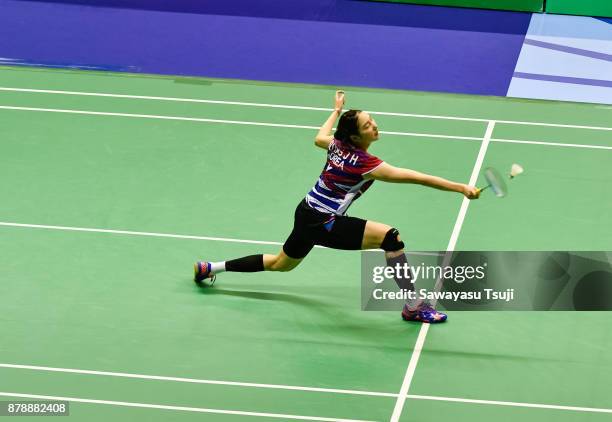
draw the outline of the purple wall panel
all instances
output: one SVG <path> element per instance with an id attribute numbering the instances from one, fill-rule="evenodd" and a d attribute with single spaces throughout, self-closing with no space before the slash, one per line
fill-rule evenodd
<path id="1" fill-rule="evenodd" d="M 462 25 L 446 25 L 453 29 L 427 28 L 405 25 L 382 25 L 379 19 L 373 24 L 339 22 L 328 18 L 315 20 L 236 16 L 229 14 L 186 13 L 6 0 L 0 0 L 0 57 L 38 63 L 80 65 L 153 73 L 351 86 L 422 90 L 495 95 L 505 95 L 521 48 L 530 15 L 512 14 L 522 19 L 504 27 L 502 32 L 483 32 L 481 26 L 472 24 L 476 30 L 456 29 Z M 411 6 L 393 5 L 398 12 L 408 13 Z M 447 9 L 429 8 L 430 13 Z M 381 3 L 367 3 L 370 8 Z"/>
<path id="2" fill-rule="evenodd" d="M 148 10 L 201 14 L 287 19 L 369 24 L 388 26 L 404 26 L 462 30 L 476 32 L 485 32 L 525 34 L 529 21 L 529 14 L 488 10 L 401 4 L 380 2 L 376 3 L 366 0 L 204 0 L 20 0 L 48 3 L 84 5 L 99 7 Z"/>

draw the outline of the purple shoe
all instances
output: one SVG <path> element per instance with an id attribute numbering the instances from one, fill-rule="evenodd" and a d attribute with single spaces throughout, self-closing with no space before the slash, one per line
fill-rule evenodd
<path id="1" fill-rule="evenodd" d="M 447 321 L 447 315 L 444 313 L 436 311 L 430 304 L 426 302 L 422 302 L 414 311 L 409 310 L 407 304 L 405 304 L 401 314 L 404 321 L 416 321 L 426 323 L 441 323 Z"/>
<path id="2" fill-rule="evenodd" d="M 216 276 L 213 274 L 211 274 L 211 263 L 204 261 L 194 263 L 194 281 L 198 286 L 202 287 L 207 285 L 206 284 L 202 282 L 206 279 L 211 279 L 210 284 L 207 286 L 212 286 L 216 280 Z"/>

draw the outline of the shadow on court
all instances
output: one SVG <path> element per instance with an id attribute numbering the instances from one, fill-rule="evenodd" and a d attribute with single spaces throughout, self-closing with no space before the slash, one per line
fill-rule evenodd
<path id="1" fill-rule="evenodd" d="M 196 288 L 202 295 L 220 295 L 238 297 L 249 299 L 269 301 L 279 301 L 298 305 L 325 309 L 330 304 L 302 296 L 283 293 L 274 293 L 254 291 L 231 290 L 215 287 L 202 287 L 196 286 Z"/>
<path id="2" fill-rule="evenodd" d="M 537 357 L 530 355 L 517 355 L 493 353 L 470 352 L 455 350 L 444 350 L 427 348 L 426 353 L 440 357 L 449 358 L 480 359 L 486 361 L 503 361 L 526 362 L 561 362 L 566 363 L 575 361 L 556 359 L 549 357 Z"/>

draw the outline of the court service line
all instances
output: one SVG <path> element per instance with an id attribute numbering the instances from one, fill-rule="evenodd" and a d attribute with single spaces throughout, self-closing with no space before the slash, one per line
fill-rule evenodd
<path id="1" fill-rule="evenodd" d="M 176 102 L 199 103 L 209 104 L 232 105 L 268 108 L 291 109 L 313 111 L 323 111 L 330 112 L 334 109 L 321 107 L 303 106 L 280 104 L 245 102 L 188 98 L 155 96 L 151 96 L 120 94 L 116 94 L 93 92 L 50 90 L 20 88 L 0 87 L 0 91 L 7 91 L 37 93 L 57 94 L 81 96 L 107 97 L 114 98 L 137 99 Z M 391 112 L 371 111 L 365 110 L 370 113 L 398 117 L 410 117 L 449 120 L 483 122 L 489 121 L 485 119 L 451 116 L 443 116 L 407 113 Z"/>
<path id="2" fill-rule="evenodd" d="M 0 392 L 0 396 L 62 401 L 108 405 L 115 406 L 143 408 L 180 411 L 218 414 L 227 414 L 245 416 L 267 417 L 272 418 L 313 421 L 330 422 L 368 422 L 370 421 L 310 416 L 270 413 L 229 410 L 219 409 L 164 405 L 146 403 L 142 403 L 89 399 L 73 397 L 55 396 L 32 394 L 5 392 Z"/>
<path id="3" fill-rule="evenodd" d="M 320 107 L 316 107 L 289 105 L 232 101 L 216 100 L 189 98 L 174 97 L 152 96 L 137 95 L 104 93 L 96 92 L 70 91 L 56 90 L 0 87 L 0 91 L 24 92 L 33 93 L 41 93 L 80 96 L 107 97 L 112 98 L 135 99 L 139 99 L 160 101 L 177 102 L 198 103 L 211 104 L 232 105 L 271 108 L 290 109 L 317 111 L 332 111 L 332 109 Z"/>
<path id="4" fill-rule="evenodd" d="M 6 222 L 0 222 L 0 226 L 10 227 L 54 230 L 65 231 L 88 232 L 140 236 L 168 238 L 187 239 L 200 240 L 217 241 L 239 243 L 253 244 L 274 245 L 281 246 L 285 243 L 280 242 L 240 239 L 217 237 L 186 235 L 166 233 L 144 232 L 125 230 L 90 228 L 65 226 L 45 225 L 24 223 Z M 430 255 L 435 256 L 439 255 L 438 253 L 426 252 L 411 252 L 417 255 Z M 314 248 L 325 249 L 329 249 L 321 245 L 315 245 Z M 363 249 L 363 251 L 380 251 L 380 249 Z"/>
<path id="5" fill-rule="evenodd" d="M 0 109 L 27 111 L 76 114 L 89 115 L 106 116 L 125 117 L 149 119 L 174 120 L 179 121 L 207 122 L 208 123 L 221 123 L 243 125 L 289 128 L 310 129 L 320 129 L 316 126 L 309 126 L 271 123 L 247 121 L 225 120 L 219 119 L 197 118 L 174 116 L 140 114 L 107 112 L 100 112 L 83 110 L 63 109 L 56 109 L 29 107 L 6 106 L 2 105 Z"/>
<path id="6" fill-rule="evenodd" d="M 422 324 L 412 353 L 409 362 L 395 405 L 390 421 L 399 422 L 405 403 L 424 345 L 430 324 Z M 476 184 L 485 155 L 492 136 L 495 125 L 495 121 L 489 121 L 485 134 L 483 139 L 470 178 L 469 183 L 472 187 Z M 450 252 L 455 250 L 456 244 L 466 215 L 470 200 L 464 196 L 446 251 Z M 444 266 L 448 264 L 451 254 L 447 254 L 442 265 Z M 437 283 L 436 288 L 438 291 L 442 283 Z"/>
<path id="7" fill-rule="evenodd" d="M 101 112 L 84 110 L 64 109 L 55 109 L 31 107 L 7 106 L 1 105 L 0 109 L 41 112 L 63 113 L 89 115 L 121 117 L 168 120 L 185 121 L 211 123 L 216 123 L 259 126 L 319 130 L 319 126 L 298 125 L 262 122 L 229 120 L 174 116 L 125 113 L 107 112 Z M 477 137 L 465 137 L 461 136 L 421 133 L 395 132 L 390 132 L 380 131 L 381 134 L 386 134 L 406 136 L 424 137 L 454 139 L 475 140 L 481 140 Z"/>
<path id="8" fill-rule="evenodd" d="M 150 380 L 167 381 L 198 384 L 206 384 L 230 386 L 285 390 L 329 393 L 386 397 L 397 397 L 398 394 L 357 390 L 337 389 L 299 386 L 255 383 L 213 380 L 151 375 L 117 372 L 64 368 L 40 366 L 0 363 L 0 368 L 19 369 L 48 372 L 71 373 L 77 374 L 127 378 Z"/>
<path id="9" fill-rule="evenodd" d="M 315 392 L 335 394 L 360 395 L 379 397 L 398 397 L 398 394 L 372 391 L 325 388 L 287 385 L 252 383 L 188 378 L 139 374 L 79 369 L 0 363 L 0 368 L 19 369 L 50 372 L 69 373 L 100 376 L 178 382 L 198 384 L 208 384 L 253 388 L 274 389 L 296 391 Z M 406 399 L 423 400 L 430 400 L 452 402 L 520 407 L 551 409 L 568 411 L 612 413 L 612 409 L 571 406 L 503 401 L 486 400 L 436 396 L 407 394 Z"/>
<path id="10" fill-rule="evenodd" d="M 597 149 L 612 150 L 612 146 L 594 145 L 577 144 L 573 144 L 567 143 L 568 144 L 554 142 L 536 141 L 515 140 L 503 139 L 493 138 L 495 139 L 491 139 L 492 142 L 503 143 L 529 144 L 534 145 L 557 146 L 567 147 L 582 148 Z"/>
<path id="11" fill-rule="evenodd" d="M 84 96 L 137 99 L 164 101 L 202 103 L 245 106 L 318 111 L 333 111 L 329 108 L 278 104 L 245 102 L 201 99 L 189 98 L 117 94 L 93 92 L 54 90 L 22 88 L 6 87 L 0 87 L 0 91 L 21 92 Z M 433 119 L 481 122 L 486 123 L 490 119 L 454 116 L 391 112 L 377 111 L 367 111 L 371 113 L 379 115 L 384 115 L 402 117 L 411 117 Z M 496 120 L 496 123 L 570 128 L 612 131 L 612 127 L 607 127 L 551 123 L 505 120 Z"/>
<path id="12" fill-rule="evenodd" d="M 475 404 L 496 405 L 503 406 L 547 409 L 584 412 L 605 413 L 612 413 L 612 409 L 584 407 L 571 406 L 555 405 L 531 403 L 516 402 L 485 400 L 471 399 L 447 397 L 435 396 L 413 395 L 408 395 L 408 399 L 424 400 L 428 400 L 450 402 L 468 403 Z"/>
<path id="13" fill-rule="evenodd" d="M 183 239 L 204 240 L 253 244 L 276 245 L 284 245 L 280 242 L 252 240 L 202 236 L 149 232 L 144 232 L 125 230 L 106 229 L 64 226 L 46 225 L 7 222 L 0 222 L 0 226 L 29 228 L 66 231 L 89 232 L 128 235 Z"/>
<path id="14" fill-rule="evenodd" d="M 259 126 L 301 129 L 318 130 L 318 126 L 297 125 L 261 122 L 200 118 L 158 115 L 106 112 L 100 112 L 83 110 L 63 109 L 56 109 L 29 107 L 24 107 L 0 105 L 0 109 L 24 111 L 63 113 L 87 115 L 108 116 L 136 118 L 199 122 Z M 606 146 L 583 144 L 569 144 L 549 142 L 521 140 L 491 139 L 491 142 L 499 142 L 542 145 L 564 147 L 575 147 L 580 148 L 612 150 L 612 146 Z M 449 135 L 422 133 L 400 132 L 380 131 L 381 134 L 430 138 L 437 138 L 457 140 L 462 140 L 481 141 L 482 138 L 453 135 Z"/>

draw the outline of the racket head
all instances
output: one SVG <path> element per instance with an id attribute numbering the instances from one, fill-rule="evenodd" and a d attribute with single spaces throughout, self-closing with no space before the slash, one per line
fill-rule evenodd
<path id="1" fill-rule="evenodd" d="M 484 176 L 491 189 L 497 197 L 503 197 L 507 195 L 507 186 L 503 178 L 499 172 L 495 168 L 489 167 L 484 170 Z"/>

